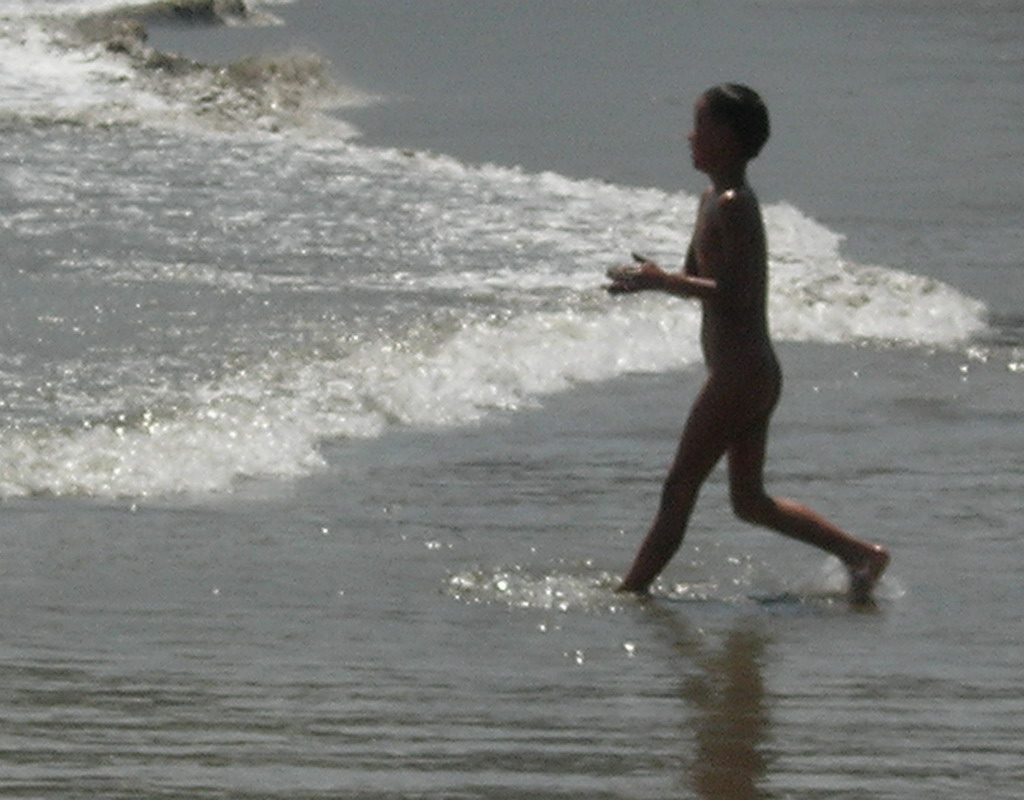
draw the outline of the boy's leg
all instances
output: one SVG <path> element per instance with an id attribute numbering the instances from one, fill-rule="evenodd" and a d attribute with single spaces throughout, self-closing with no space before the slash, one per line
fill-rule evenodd
<path id="1" fill-rule="evenodd" d="M 858 602 L 865 602 L 888 564 L 889 556 L 885 548 L 855 539 L 807 507 L 792 501 L 772 498 L 765 491 L 763 481 L 768 419 L 730 447 L 728 457 L 731 501 L 736 514 L 745 521 L 772 529 L 784 535 L 812 545 L 838 557 L 846 566 L 851 576 L 851 597 Z"/>
<path id="2" fill-rule="evenodd" d="M 691 513 L 701 486 L 727 448 L 729 427 L 728 414 L 722 412 L 728 404 L 715 396 L 709 384 L 705 386 L 695 402 L 683 431 L 674 461 L 664 484 L 656 517 L 618 591 L 644 593 L 676 552 L 682 542 Z"/>

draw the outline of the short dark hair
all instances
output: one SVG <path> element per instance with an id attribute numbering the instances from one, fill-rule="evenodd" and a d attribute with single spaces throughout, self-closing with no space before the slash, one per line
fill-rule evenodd
<path id="1" fill-rule="evenodd" d="M 713 116 L 731 127 L 744 147 L 746 159 L 752 159 L 758 155 L 769 137 L 770 131 L 769 115 L 765 104 L 757 92 L 745 85 L 734 83 L 724 83 L 707 90 L 703 95 Z"/>

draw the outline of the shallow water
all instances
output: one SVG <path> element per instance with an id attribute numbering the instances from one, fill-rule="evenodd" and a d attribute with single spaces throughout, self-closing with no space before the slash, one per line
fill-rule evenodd
<path id="1" fill-rule="evenodd" d="M 301 43 L 328 58 L 341 91 L 340 129 L 319 118 L 311 87 L 323 78 L 307 55 L 282 57 L 253 84 L 202 67 L 166 75 L 76 41 L 12 3 L 0 28 L 10 55 L 1 74 L 0 213 L 4 232 L 0 447 L 0 671 L 0 787 L 5 797 L 202 798 L 418 797 L 471 798 L 1016 798 L 1021 778 L 1020 476 L 1022 470 L 1020 272 L 1015 133 L 1004 124 L 1022 97 L 1013 5 L 746 3 L 611 6 L 583 17 L 570 5 L 330 4 L 267 5 L 286 25 L 151 29 L 150 45 L 221 61 Z M 689 96 L 724 72 L 711 58 L 738 43 L 777 109 L 777 138 L 757 169 L 773 248 L 773 324 L 788 382 L 771 438 L 769 484 L 894 551 L 874 610 L 848 608 L 840 569 L 821 555 L 732 519 L 721 473 L 707 485 L 683 548 L 646 603 L 612 593 L 653 511 L 665 466 L 700 378 L 694 308 L 660 298 L 606 298 L 599 286 L 604 267 L 636 248 L 670 261 L 684 250 L 698 185 L 679 160 Z M 851 144 L 839 151 L 792 120 L 825 120 Z M 990 201 L 966 190 L 981 173 L 993 188 Z M 46 3 L 61 14 L 104 2 Z"/>

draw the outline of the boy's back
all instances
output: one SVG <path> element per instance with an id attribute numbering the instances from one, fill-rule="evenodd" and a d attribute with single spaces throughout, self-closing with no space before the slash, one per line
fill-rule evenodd
<path id="1" fill-rule="evenodd" d="M 707 368 L 714 372 L 740 370 L 747 373 L 758 366 L 777 369 L 771 346 L 767 316 L 767 249 L 764 229 L 757 197 L 747 185 L 719 192 L 712 186 L 702 196 L 694 231 L 692 269 L 697 276 L 713 281 L 718 290 L 703 303 L 702 345 Z"/>

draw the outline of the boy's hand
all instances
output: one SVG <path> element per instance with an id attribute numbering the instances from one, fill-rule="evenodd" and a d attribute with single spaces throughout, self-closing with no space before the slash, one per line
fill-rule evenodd
<path id="1" fill-rule="evenodd" d="M 657 289 L 662 285 L 665 274 L 663 270 L 651 261 L 643 261 L 639 266 L 633 265 L 623 265 L 610 268 L 605 274 L 613 282 L 605 287 L 608 292 L 612 294 L 629 293 L 646 290 Z M 640 260 L 635 255 L 635 259 Z"/>

